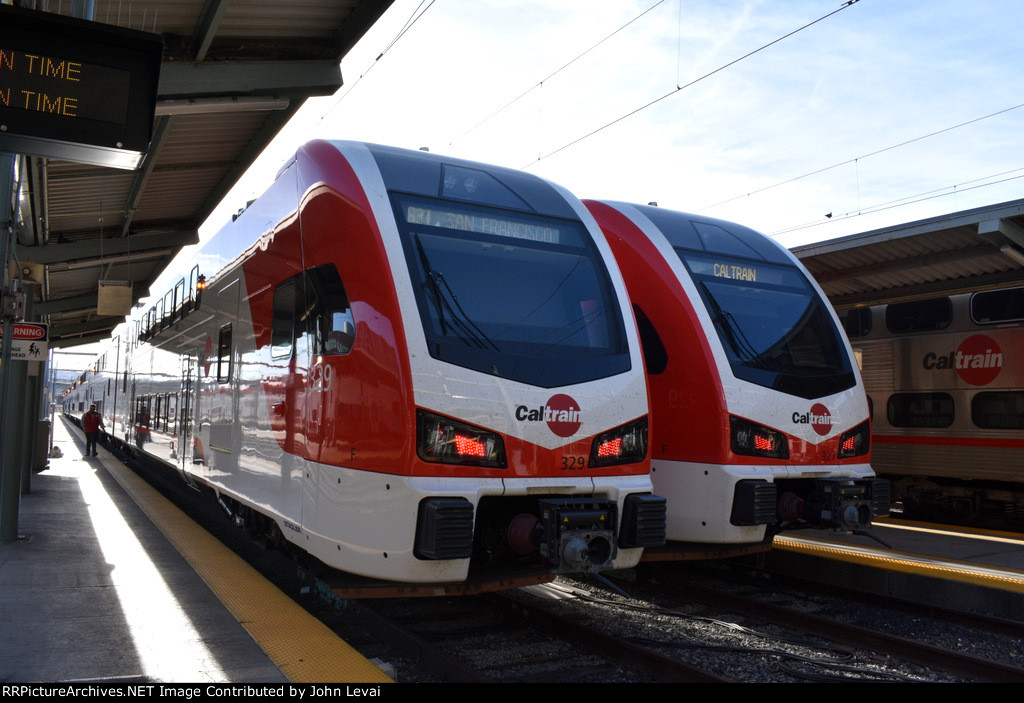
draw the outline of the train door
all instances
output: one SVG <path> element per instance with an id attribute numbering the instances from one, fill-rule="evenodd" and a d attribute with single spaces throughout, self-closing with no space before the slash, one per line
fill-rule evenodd
<path id="1" fill-rule="evenodd" d="M 348 353 L 354 341 L 355 326 L 346 292 L 336 267 L 331 263 L 310 268 L 305 272 L 306 284 L 306 303 L 303 323 L 310 362 L 306 395 L 305 435 L 307 443 L 307 457 L 321 463 L 333 445 L 336 429 L 335 424 L 341 384 L 338 375 L 344 373 L 344 364 L 339 363 L 339 358 Z"/>
<path id="2" fill-rule="evenodd" d="M 213 355 L 210 366 L 210 388 L 204 409 L 209 419 L 209 458 L 217 470 L 232 473 L 238 467 L 240 439 L 238 409 L 238 392 L 235 336 L 238 316 L 240 282 L 235 278 L 218 291 L 214 308 L 216 323 L 216 330 L 210 341 Z"/>
<path id="3" fill-rule="evenodd" d="M 198 365 L 194 356 L 185 354 L 180 357 L 181 365 L 181 379 L 180 396 L 181 400 L 178 415 L 178 431 L 177 446 L 179 461 L 183 468 L 193 455 L 192 432 L 193 392 L 195 385 Z"/>

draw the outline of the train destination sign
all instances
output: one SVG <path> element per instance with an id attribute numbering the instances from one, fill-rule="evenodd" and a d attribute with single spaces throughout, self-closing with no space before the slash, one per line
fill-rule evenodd
<path id="1" fill-rule="evenodd" d="M 0 151 L 12 152 L 111 167 L 133 169 L 138 167 L 149 148 L 162 53 L 162 40 L 157 35 L 8 6 L 0 4 Z"/>

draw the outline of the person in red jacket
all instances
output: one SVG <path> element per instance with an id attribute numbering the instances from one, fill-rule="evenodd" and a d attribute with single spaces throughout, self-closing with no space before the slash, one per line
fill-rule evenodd
<path id="1" fill-rule="evenodd" d="M 97 442 L 100 430 L 103 426 L 102 416 L 96 411 L 96 405 L 92 404 L 88 412 L 85 413 L 82 418 L 82 424 L 86 439 L 86 447 L 85 456 L 97 456 Z"/>

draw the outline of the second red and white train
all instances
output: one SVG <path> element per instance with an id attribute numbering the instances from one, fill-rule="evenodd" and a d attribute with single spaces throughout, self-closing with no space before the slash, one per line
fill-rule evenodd
<path id="1" fill-rule="evenodd" d="M 870 414 L 862 380 L 842 328 L 819 287 L 790 252 L 766 236 L 741 225 L 646 205 L 584 200 L 606 236 L 626 282 L 644 352 L 651 404 L 650 437 L 654 491 L 668 500 L 667 538 L 676 552 L 715 556 L 769 541 L 780 530 L 807 526 L 844 531 L 866 530 L 874 516 L 889 513 L 888 482 L 876 479 L 870 463 Z"/>

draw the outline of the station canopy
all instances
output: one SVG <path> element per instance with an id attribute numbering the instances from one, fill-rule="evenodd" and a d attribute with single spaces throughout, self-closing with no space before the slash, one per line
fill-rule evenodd
<path id="1" fill-rule="evenodd" d="M 94 0 L 92 21 L 161 35 L 163 50 L 150 148 L 137 169 L 128 170 L 30 156 L 22 164 L 16 217 L 17 253 L 24 282 L 37 286 L 31 317 L 49 324 L 51 347 L 70 347 L 107 338 L 124 317 L 97 314 L 100 282 L 131 282 L 132 303 L 137 302 L 182 248 L 198 242 L 198 230 L 224 196 L 309 97 L 333 95 L 342 85 L 340 61 L 392 3 L 385 0 Z M 67 15 L 77 3 L 16 1 L 17 6 Z"/>
<path id="2" fill-rule="evenodd" d="M 935 297 L 1024 284 L 1024 200 L 1016 200 L 798 247 L 791 249 L 818 282 L 836 309 Z"/>

